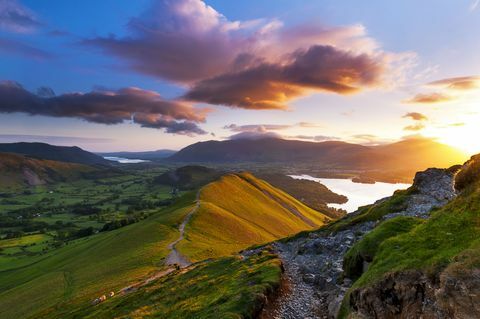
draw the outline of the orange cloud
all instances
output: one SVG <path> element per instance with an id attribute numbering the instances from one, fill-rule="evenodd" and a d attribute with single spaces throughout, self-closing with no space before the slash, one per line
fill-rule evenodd
<path id="1" fill-rule="evenodd" d="M 421 93 L 416 95 L 412 98 L 407 100 L 404 100 L 403 103 L 412 104 L 430 104 L 441 103 L 450 101 L 454 99 L 452 96 L 442 93 L 436 92 L 432 92 L 434 93 Z"/>
<path id="2" fill-rule="evenodd" d="M 421 124 L 413 124 L 415 125 L 411 125 L 404 127 L 404 130 L 409 131 L 419 131 L 424 129 L 425 127 L 425 125 Z"/>
<path id="3" fill-rule="evenodd" d="M 404 115 L 403 118 L 409 118 L 416 121 L 423 121 L 428 120 L 428 117 L 421 113 L 415 112 L 411 112 Z"/>
<path id="4" fill-rule="evenodd" d="M 448 78 L 428 83 L 429 86 L 440 87 L 453 90 L 472 90 L 480 88 L 480 76 L 467 76 L 463 77 Z"/>

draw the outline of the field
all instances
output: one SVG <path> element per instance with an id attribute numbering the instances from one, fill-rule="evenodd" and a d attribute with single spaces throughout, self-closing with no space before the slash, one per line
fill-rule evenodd
<path id="1" fill-rule="evenodd" d="M 27 256 L 43 254 L 47 251 L 57 248 L 69 241 L 101 231 L 108 224 L 110 228 L 121 227 L 116 224 L 125 221 L 129 223 L 143 219 L 152 214 L 162 207 L 168 206 L 172 202 L 171 187 L 151 184 L 151 179 L 167 170 L 163 167 L 133 171 L 116 171 L 111 173 L 98 172 L 99 177 L 84 178 L 70 182 L 62 182 L 25 188 L 11 193 L 4 188 L 0 198 L 0 238 L 11 238 L 35 235 L 48 235 L 50 240 L 36 241 L 33 247 L 22 245 L 24 249 L 0 249 L 0 266 L 12 260 Z"/>

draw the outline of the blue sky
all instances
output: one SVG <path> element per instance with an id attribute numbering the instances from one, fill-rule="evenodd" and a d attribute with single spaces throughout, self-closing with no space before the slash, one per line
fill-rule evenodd
<path id="1" fill-rule="evenodd" d="M 440 140 L 469 152 L 480 151 L 480 145 L 465 136 L 477 133 L 479 93 L 477 87 L 480 70 L 479 51 L 480 7 L 476 1 L 465 0 L 391 1 L 289 1 L 285 0 L 245 1 L 219 1 L 181 0 L 177 2 L 141 0 L 135 1 L 26 1 L 0 0 L 0 80 L 18 83 L 22 88 L 6 85 L 3 91 L 27 95 L 33 105 L 18 105 L 19 101 L 0 97 L 0 141 L 35 140 L 79 145 L 93 151 L 177 149 L 198 141 L 227 138 L 242 133 L 261 136 L 265 134 L 316 141 L 337 139 L 366 144 L 383 143 L 419 135 Z M 58 98 L 31 96 L 40 87 L 50 87 Z M 233 62 L 248 52 L 253 58 L 236 70 Z M 305 75 L 296 73 L 304 63 L 313 63 Z M 327 70 L 321 61 L 332 58 L 336 64 Z M 96 111 L 81 109 L 88 102 L 100 109 Z M 129 100 L 121 109 L 116 106 L 121 96 Z M 113 95 L 119 98 L 104 105 L 103 99 Z M 243 88 L 246 78 L 253 79 L 251 87 Z M 73 91 L 82 95 L 79 101 L 70 96 Z M 13 19 L 11 12 L 19 13 L 23 20 Z M 420 119 L 409 113 L 420 113 L 425 116 Z M 267 71 L 269 79 L 258 80 Z M 69 109 L 51 111 L 52 106 Z M 208 44 L 218 45 L 218 51 L 213 50 Z M 342 75 L 347 65 L 351 70 Z M 235 129 L 223 127 L 235 124 Z M 122 90 L 134 87 L 137 91 Z"/>

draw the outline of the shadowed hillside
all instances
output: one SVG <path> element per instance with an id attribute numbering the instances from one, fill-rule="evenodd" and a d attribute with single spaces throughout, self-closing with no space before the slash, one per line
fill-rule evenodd
<path id="1" fill-rule="evenodd" d="M 0 188 L 13 190 L 22 188 L 26 186 L 34 186 L 43 185 L 55 182 L 66 181 L 81 177 L 81 173 L 88 173 L 96 170 L 91 167 L 79 164 L 69 163 L 47 160 L 41 160 L 27 157 L 15 154 L 5 153 L 0 153 Z"/>
<path id="2" fill-rule="evenodd" d="M 22 142 L 18 143 L 0 143 L 0 152 L 14 153 L 36 158 L 41 159 L 52 160 L 64 162 L 92 165 L 108 165 L 112 163 L 99 156 L 94 154 L 81 149 L 81 148 L 74 146 L 75 147 L 56 146 L 44 143 L 31 143 Z"/>

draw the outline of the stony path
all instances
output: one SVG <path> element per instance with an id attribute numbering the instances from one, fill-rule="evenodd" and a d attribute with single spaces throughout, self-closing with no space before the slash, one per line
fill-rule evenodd
<path id="1" fill-rule="evenodd" d="M 196 203 L 194 207 L 186 216 L 180 225 L 179 228 L 180 235 L 178 239 L 171 243 L 170 243 L 168 247 L 171 251 L 167 257 L 165 263 L 167 265 L 178 265 L 182 268 L 187 267 L 192 263 L 176 249 L 176 245 L 184 238 L 184 230 L 192 215 L 196 212 L 199 207 L 200 203 L 199 196 L 200 198 L 200 189 L 196 196 Z"/>
<path id="2" fill-rule="evenodd" d="M 333 234 L 311 233 L 308 238 L 302 238 L 286 243 L 275 243 L 275 249 L 284 263 L 284 277 L 290 284 L 289 293 L 281 296 L 277 302 L 278 308 L 273 310 L 269 317 L 277 319 L 299 319 L 304 318 L 313 319 L 334 318 L 345 293 L 351 285 L 350 280 L 342 280 L 342 270 L 343 257 L 347 250 L 366 233 L 374 227 L 373 221 L 356 226 L 351 229 Z"/>

